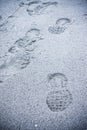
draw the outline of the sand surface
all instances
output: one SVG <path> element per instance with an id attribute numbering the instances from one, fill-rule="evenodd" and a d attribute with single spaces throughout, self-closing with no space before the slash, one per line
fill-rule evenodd
<path id="1" fill-rule="evenodd" d="M 87 67 L 87 1 L 85 0 L 28 0 L 0 0 L 0 130 L 87 130 Z"/>

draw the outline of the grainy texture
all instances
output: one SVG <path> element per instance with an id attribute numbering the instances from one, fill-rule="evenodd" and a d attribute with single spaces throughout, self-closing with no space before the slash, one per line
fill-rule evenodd
<path id="1" fill-rule="evenodd" d="M 0 130 L 87 130 L 87 66 L 87 5 L 87 0 L 0 0 Z"/>

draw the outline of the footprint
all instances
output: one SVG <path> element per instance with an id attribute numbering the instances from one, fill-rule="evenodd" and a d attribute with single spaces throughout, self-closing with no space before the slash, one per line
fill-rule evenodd
<path id="1" fill-rule="evenodd" d="M 57 88 L 61 87 L 60 88 L 66 87 L 68 80 L 66 76 L 62 73 L 52 73 L 54 74 L 50 74 L 48 75 L 48 79 L 49 85 L 53 88 L 59 87 Z"/>
<path id="2" fill-rule="evenodd" d="M 39 15 L 43 13 L 45 13 L 43 12 L 51 6 L 55 6 L 59 3 L 55 2 L 43 2 L 37 1 L 39 2 L 33 2 L 28 6 L 27 11 L 29 15 Z"/>
<path id="3" fill-rule="evenodd" d="M 73 98 L 72 100 L 72 95 L 69 90 L 60 90 L 58 91 L 53 91 L 49 92 L 46 98 L 46 103 L 49 109 L 53 112 L 58 112 L 63 111 L 69 107 L 72 102 Z"/>
<path id="4" fill-rule="evenodd" d="M 27 11 L 29 15 L 33 15 L 37 13 L 35 13 L 35 8 L 40 4 L 42 3 L 39 1 L 33 1 L 29 3 L 28 6 Z"/>
<path id="5" fill-rule="evenodd" d="M 26 68 L 30 63 L 31 57 L 32 59 L 31 52 L 33 52 L 36 46 L 35 47 L 35 42 L 40 41 L 38 40 L 42 40 L 41 34 L 39 29 L 35 28 L 30 29 L 27 33 L 26 33 L 24 37 L 19 39 L 9 48 L 7 53 L 3 56 L 4 57 L 0 59 L 1 60 L 0 69 L 0 83 L 6 79 L 17 73 L 22 69 Z"/>
<path id="6" fill-rule="evenodd" d="M 67 18 L 61 18 L 57 20 L 54 26 L 49 26 L 48 31 L 53 34 L 60 34 L 64 32 L 70 24 L 71 22 L 71 20 Z"/>
<path id="7" fill-rule="evenodd" d="M 19 39 L 15 42 L 15 46 L 16 45 L 20 48 L 30 49 L 31 51 L 31 47 L 33 51 L 34 47 L 33 44 L 35 44 L 35 42 L 36 42 L 43 39 L 40 33 L 40 30 L 36 28 L 33 28 L 31 29 L 27 32 L 23 38 Z"/>
<path id="8" fill-rule="evenodd" d="M 21 49 L 27 52 L 29 52 L 29 53 L 34 51 L 36 47 L 35 42 L 36 42 L 36 38 L 35 41 L 26 41 L 26 39 L 22 38 L 24 39 L 20 39 L 15 42 L 14 46 L 11 47 L 11 49 L 10 47 L 8 51 L 11 53 L 13 53 L 17 52 Z"/>
<path id="9" fill-rule="evenodd" d="M 23 49 L 25 52 L 26 50 L 33 51 L 35 48 L 35 43 L 38 41 L 43 39 L 41 33 L 40 34 L 40 29 L 35 28 L 31 28 L 33 29 L 28 30 L 23 38 L 19 38 L 14 44 L 14 45 L 9 48 L 8 51 L 10 53 L 17 53 L 17 52 L 21 50 L 19 49 Z"/>

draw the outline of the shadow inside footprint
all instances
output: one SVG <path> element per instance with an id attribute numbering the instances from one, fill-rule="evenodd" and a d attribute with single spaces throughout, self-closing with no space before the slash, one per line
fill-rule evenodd
<path id="1" fill-rule="evenodd" d="M 67 28 L 71 22 L 71 20 L 67 18 L 61 18 L 57 20 L 54 26 L 50 26 L 48 29 L 49 32 L 55 34 L 60 34 L 64 32 Z"/>
<path id="2" fill-rule="evenodd" d="M 49 32 L 53 34 L 60 34 L 64 32 L 66 28 L 65 27 L 55 26 L 50 26 L 48 29 Z"/>
<path id="3" fill-rule="evenodd" d="M 56 25 L 63 26 L 71 23 L 71 20 L 68 18 L 61 18 L 57 20 L 56 21 Z"/>
<path id="4" fill-rule="evenodd" d="M 32 37 L 37 36 L 41 35 L 40 34 L 40 29 L 36 28 L 32 28 L 28 31 L 27 32 L 25 35 L 26 36 Z"/>
<path id="5" fill-rule="evenodd" d="M 67 108 L 69 108 L 67 107 L 71 105 L 69 104 L 71 104 L 73 99 L 72 96 L 72 95 L 69 90 L 60 90 L 58 91 L 53 91 L 49 92 L 46 98 L 46 103 L 49 109 L 53 112 L 58 112 L 63 111 Z"/>
<path id="6" fill-rule="evenodd" d="M 49 74 L 48 76 L 48 80 L 49 86 L 53 88 L 58 87 L 59 88 L 60 87 L 61 88 L 66 87 L 68 80 L 66 76 L 62 73 L 52 73 L 54 74 Z"/>

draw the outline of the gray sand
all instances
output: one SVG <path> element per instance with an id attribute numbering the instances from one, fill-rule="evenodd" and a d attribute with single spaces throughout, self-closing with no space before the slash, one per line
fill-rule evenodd
<path id="1" fill-rule="evenodd" d="M 0 3 L 0 130 L 87 130 L 87 66 L 87 5 L 87 0 L 37 0 L 1 0 Z"/>

